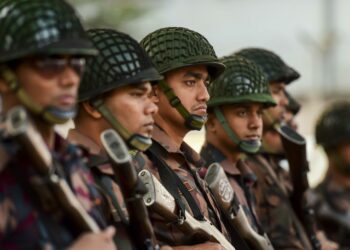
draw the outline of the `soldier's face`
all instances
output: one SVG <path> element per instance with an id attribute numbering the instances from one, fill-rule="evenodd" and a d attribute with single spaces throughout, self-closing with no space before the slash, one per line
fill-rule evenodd
<path id="1" fill-rule="evenodd" d="M 264 126 L 268 127 L 272 125 L 272 123 L 276 122 L 280 122 L 284 120 L 284 116 L 286 111 L 286 107 L 288 104 L 288 100 L 285 94 L 285 83 L 281 82 L 276 82 L 278 83 L 270 83 L 269 85 L 269 89 L 271 94 L 277 105 L 273 107 L 268 108 L 265 112 L 264 117 L 263 115 L 264 122 Z"/>
<path id="2" fill-rule="evenodd" d="M 223 106 L 222 105 L 221 109 L 229 125 L 233 132 L 237 135 L 240 140 L 261 140 L 263 124 L 262 117 L 262 112 L 263 108 L 262 104 L 256 103 L 248 103 L 244 104 L 227 105 Z M 229 139 L 221 124 L 216 119 L 215 125 L 217 128 L 217 138 L 219 143 L 225 144 L 229 147 L 234 148 L 237 146 Z"/>
<path id="3" fill-rule="evenodd" d="M 25 92 L 38 104 L 43 107 L 52 106 L 64 110 L 69 110 L 76 105 L 77 95 L 82 71 L 85 64 L 84 59 L 76 58 L 71 58 L 67 56 L 62 57 L 37 57 L 25 59 L 18 63 L 15 69 L 15 73 L 19 83 Z M 73 65 L 73 61 L 77 64 L 78 65 Z"/>
<path id="4" fill-rule="evenodd" d="M 133 133 L 137 133 L 145 136 L 150 137 L 153 130 L 154 121 L 153 116 L 158 110 L 157 106 L 154 103 L 152 97 L 152 88 L 150 82 L 135 84 L 122 87 L 110 92 L 106 97 L 104 103 L 123 126 L 128 129 L 129 132 Z"/>
<path id="5" fill-rule="evenodd" d="M 165 76 L 165 80 L 173 90 L 175 94 L 181 101 L 184 107 L 192 114 L 201 115 L 199 116 L 207 115 L 207 102 L 209 98 L 207 87 L 210 81 L 206 66 L 201 65 L 197 66 L 190 66 L 169 72 Z M 184 119 L 175 108 L 171 106 L 164 93 L 156 86 L 157 99 L 159 110 L 159 116 L 161 116 L 163 120 L 169 122 L 180 129 L 186 129 L 184 123 Z"/>

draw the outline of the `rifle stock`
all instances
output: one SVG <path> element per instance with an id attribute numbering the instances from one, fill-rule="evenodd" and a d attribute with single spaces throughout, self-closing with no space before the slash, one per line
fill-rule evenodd
<path id="1" fill-rule="evenodd" d="M 144 196 L 144 201 L 147 206 L 168 221 L 173 222 L 177 220 L 178 218 L 176 211 L 177 209 L 175 201 L 173 197 L 157 179 L 147 170 L 143 170 L 139 172 L 139 176 L 148 189 L 148 192 Z M 235 249 L 231 244 L 217 228 L 211 224 L 210 220 L 206 219 L 202 221 L 199 221 L 194 218 L 185 210 L 185 220 L 179 222 L 178 225 L 180 229 L 185 233 L 197 239 L 201 239 L 204 241 L 210 241 L 220 243 L 223 248 L 227 250 L 233 250 Z"/>
<path id="2" fill-rule="evenodd" d="M 54 163 L 50 151 L 39 133 L 31 122 L 24 108 L 20 107 L 16 107 L 7 112 L 6 127 L 6 134 L 18 142 L 24 152 L 29 158 L 32 163 L 33 170 L 47 183 L 47 189 L 45 190 L 36 188 L 35 191 L 37 196 L 46 196 L 48 191 L 50 196 L 55 197 L 58 205 L 63 212 L 74 225 L 79 232 L 100 232 L 100 228 L 81 205 L 65 180 L 54 173 Z"/>
<path id="3" fill-rule="evenodd" d="M 223 169 L 219 163 L 214 163 L 209 166 L 205 179 L 216 201 L 228 220 L 231 224 L 248 243 L 253 249 L 260 250 L 272 250 L 274 249 L 271 243 L 266 234 L 262 235 L 258 234 L 251 226 L 245 214 L 242 206 L 239 202 L 234 200 L 234 192 Z"/>
<path id="4" fill-rule="evenodd" d="M 143 195 L 147 192 L 146 188 L 140 180 L 132 163 L 132 159 L 122 138 L 118 135 L 116 131 L 112 129 L 108 129 L 101 133 L 101 141 L 109 157 L 115 175 L 115 179 L 118 178 L 129 215 L 129 223 L 131 235 L 136 235 L 135 244 L 138 245 L 138 249 L 152 250 L 153 249 L 159 249 L 159 247 L 156 243 L 154 232 L 150 221 L 146 206 L 143 201 Z"/>
<path id="5" fill-rule="evenodd" d="M 320 242 L 318 240 L 316 236 L 316 228 L 313 216 L 313 210 L 308 206 L 306 198 L 306 192 L 309 188 L 309 184 L 307 176 L 309 169 L 306 153 L 306 141 L 304 137 L 303 137 L 294 130 L 288 126 L 284 125 L 278 127 L 277 130 L 281 136 L 282 144 L 284 148 L 285 155 L 288 161 L 289 165 L 289 169 L 291 176 L 293 187 L 293 192 L 290 198 L 294 210 L 296 214 L 302 223 L 308 236 L 314 250 L 316 250 L 321 248 Z"/>

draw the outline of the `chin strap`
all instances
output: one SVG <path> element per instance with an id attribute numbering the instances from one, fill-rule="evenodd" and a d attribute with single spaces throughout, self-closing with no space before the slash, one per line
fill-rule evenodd
<path id="1" fill-rule="evenodd" d="M 97 99 L 92 100 L 91 104 L 94 107 L 100 112 L 105 119 L 109 122 L 113 129 L 115 129 L 128 144 L 130 146 L 135 149 L 142 151 L 144 151 L 148 149 L 152 144 L 152 142 L 151 138 L 138 134 L 133 134 L 128 131 L 115 117 L 110 111 L 104 103 L 104 102 L 101 98 L 97 98 Z"/>
<path id="2" fill-rule="evenodd" d="M 164 80 L 163 80 L 158 83 L 160 87 L 166 96 L 171 106 L 175 108 L 181 115 L 185 120 L 185 124 L 189 129 L 194 130 L 201 130 L 201 129 L 206 122 L 207 120 L 207 116 L 203 116 L 191 114 L 186 109 L 181 102 L 181 100 L 176 96 L 174 92 Z"/>
<path id="3" fill-rule="evenodd" d="M 226 133 L 229 137 L 243 152 L 250 153 L 257 153 L 261 146 L 261 144 L 260 140 L 240 140 L 238 137 L 230 127 L 226 119 L 223 114 L 219 108 L 220 107 L 215 107 L 214 109 L 214 113 L 220 123 L 223 127 Z"/>
<path id="4" fill-rule="evenodd" d="M 61 124 L 66 122 L 72 118 L 76 115 L 76 107 L 71 108 L 73 109 L 65 110 L 59 109 L 55 107 L 50 106 L 44 107 L 37 103 L 28 95 L 20 85 L 15 75 L 11 69 L 4 65 L 0 65 L 0 70 L 1 76 L 10 89 L 10 90 L 14 92 L 17 97 L 24 107 L 25 106 L 32 113 L 41 117 L 47 122 L 51 124 Z"/>

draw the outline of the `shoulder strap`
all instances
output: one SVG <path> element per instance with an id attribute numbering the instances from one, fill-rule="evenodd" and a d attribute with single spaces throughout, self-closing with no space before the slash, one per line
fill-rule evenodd
<path id="1" fill-rule="evenodd" d="M 167 164 L 164 160 L 159 157 L 159 153 L 163 150 L 161 149 L 157 142 L 153 142 L 151 147 L 145 152 L 150 156 L 152 160 L 154 160 L 158 169 L 160 177 L 162 183 L 165 187 L 173 196 L 179 208 L 181 215 L 184 216 L 185 212 L 185 207 L 178 192 L 181 192 L 187 201 L 192 212 L 194 217 L 198 220 L 203 220 L 204 217 L 199 208 L 196 202 L 181 180 L 178 176 Z"/>

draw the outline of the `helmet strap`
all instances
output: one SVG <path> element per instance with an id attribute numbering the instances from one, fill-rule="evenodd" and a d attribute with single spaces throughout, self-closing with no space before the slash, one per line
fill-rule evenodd
<path id="1" fill-rule="evenodd" d="M 133 134 L 128 131 L 116 118 L 110 111 L 106 105 L 104 103 L 103 99 L 99 98 L 96 98 L 91 101 L 92 106 L 96 108 L 108 122 L 121 136 L 132 148 L 142 151 L 146 150 L 151 146 L 152 142 L 151 138 L 149 138 L 140 134 L 135 133 Z"/>
<path id="2" fill-rule="evenodd" d="M 240 140 L 238 137 L 231 128 L 228 123 L 227 120 L 221 111 L 219 107 L 215 107 L 214 109 L 214 113 L 220 123 L 231 140 L 233 142 L 244 152 L 249 153 L 255 153 L 260 149 L 261 145 L 261 141 L 259 140 Z"/>
<path id="3" fill-rule="evenodd" d="M 201 129 L 206 122 L 207 120 L 207 115 L 203 116 L 192 114 L 190 114 L 186 108 L 182 104 L 180 99 L 176 96 L 174 92 L 164 80 L 160 80 L 158 84 L 166 96 L 171 106 L 177 110 L 185 120 L 185 124 L 189 129 L 194 130 L 201 130 Z"/>
<path id="4" fill-rule="evenodd" d="M 22 104 L 24 106 L 30 111 L 34 114 L 39 116 L 43 118 L 47 122 L 51 124 L 61 124 L 67 122 L 69 119 L 74 117 L 76 113 L 76 107 L 69 110 L 63 110 L 52 106 L 44 107 L 39 104 L 32 99 L 24 90 L 20 85 L 13 71 L 5 65 L 1 65 L 0 68 L 1 75 L 5 82 L 7 84 L 11 91 L 13 91 L 19 100 Z"/>

